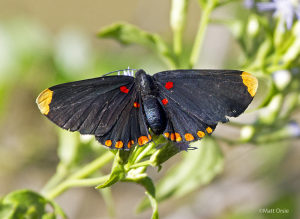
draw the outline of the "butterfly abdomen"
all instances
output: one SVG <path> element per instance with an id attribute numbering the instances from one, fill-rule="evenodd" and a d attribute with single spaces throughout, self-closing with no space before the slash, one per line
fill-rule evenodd
<path id="1" fill-rule="evenodd" d="M 164 112 L 156 97 L 152 96 L 146 96 L 142 99 L 143 101 L 144 110 L 147 122 L 149 126 L 155 134 L 162 134 L 165 129 L 167 123 L 166 121 L 166 117 Z"/>
<path id="2" fill-rule="evenodd" d="M 142 98 L 143 106 L 144 111 L 147 122 L 152 131 L 156 134 L 162 134 L 164 130 L 166 127 L 167 122 L 165 113 L 160 104 L 157 97 L 158 93 L 157 88 L 154 83 L 152 77 L 146 74 L 143 70 L 139 70 L 136 74 L 136 82 Z"/>

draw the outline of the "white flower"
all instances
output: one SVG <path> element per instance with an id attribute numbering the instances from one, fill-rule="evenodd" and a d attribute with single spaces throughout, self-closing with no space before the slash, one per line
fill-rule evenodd
<path id="1" fill-rule="evenodd" d="M 284 25 L 285 23 L 287 27 L 289 30 L 292 26 L 295 15 L 297 19 L 300 19 L 300 0 L 272 0 L 272 2 L 263 2 L 257 3 L 257 6 L 260 11 L 274 11 L 274 17 L 276 17 L 280 19 L 282 28 L 284 29 Z"/>

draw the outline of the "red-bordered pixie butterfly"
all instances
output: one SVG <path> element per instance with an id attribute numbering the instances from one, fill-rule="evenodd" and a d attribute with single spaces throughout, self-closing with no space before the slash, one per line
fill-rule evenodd
<path id="1" fill-rule="evenodd" d="M 72 131 L 78 131 L 82 134 L 94 135 L 100 143 L 110 148 L 123 149 L 128 149 L 137 144 L 141 146 L 151 141 L 151 133 L 158 135 L 163 134 L 165 138 L 174 142 L 183 143 L 196 141 L 213 132 L 218 122 L 228 122 L 227 117 L 236 117 L 243 113 L 251 102 L 256 92 L 258 84 L 257 79 L 249 73 L 235 70 L 174 70 L 159 72 L 150 77 L 144 70 L 134 70 L 136 75 L 124 75 L 106 76 L 56 85 L 45 90 L 38 96 L 37 103 L 41 112 L 53 122 L 62 128 Z M 134 71 L 130 69 L 124 71 Z"/>

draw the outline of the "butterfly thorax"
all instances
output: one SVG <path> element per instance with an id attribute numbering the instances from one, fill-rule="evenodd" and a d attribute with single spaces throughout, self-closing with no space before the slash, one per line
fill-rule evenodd
<path id="1" fill-rule="evenodd" d="M 136 74 L 135 82 L 136 82 L 139 91 L 141 95 L 142 102 L 143 108 L 147 122 L 149 126 L 155 134 L 161 134 L 164 130 L 166 126 L 166 116 L 158 99 L 158 90 L 157 86 L 150 75 L 147 75 L 144 70 L 139 70 Z"/>

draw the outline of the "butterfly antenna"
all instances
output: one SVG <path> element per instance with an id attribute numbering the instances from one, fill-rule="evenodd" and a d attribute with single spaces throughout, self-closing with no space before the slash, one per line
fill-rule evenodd
<path id="1" fill-rule="evenodd" d="M 120 75 L 130 76 L 133 77 L 134 75 L 134 71 L 138 71 L 138 69 L 130 69 L 128 66 L 128 69 L 118 70 L 107 73 L 101 76 L 107 76 L 109 75 L 117 72 L 119 76 Z"/>

